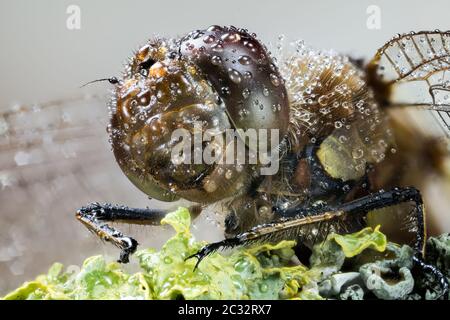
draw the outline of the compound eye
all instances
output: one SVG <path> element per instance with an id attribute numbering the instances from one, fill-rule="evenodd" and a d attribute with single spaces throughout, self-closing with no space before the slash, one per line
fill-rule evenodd
<path id="1" fill-rule="evenodd" d="M 254 35 L 249 33 L 245 30 L 232 27 L 225 27 L 213 26 L 205 30 L 191 32 L 180 41 L 180 52 L 183 58 L 188 60 L 197 66 L 212 85 L 224 103 L 229 117 L 235 129 L 274 129 L 279 130 L 279 136 L 283 137 L 287 132 L 289 120 L 289 103 L 286 88 L 282 77 L 270 54 Z"/>

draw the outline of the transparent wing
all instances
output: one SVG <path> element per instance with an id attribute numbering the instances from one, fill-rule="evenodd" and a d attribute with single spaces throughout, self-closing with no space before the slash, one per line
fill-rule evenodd
<path id="1" fill-rule="evenodd" d="M 396 36 L 379 49 L 369 66 L 369 75 L 379 83 L 382 87 L 390 105 L 395 106 L 413 106 L 431 110 L 432 117 L 439 122 L 441 128 L 446 136 L 450 136 L 450 31 L 421 31 Z"/>

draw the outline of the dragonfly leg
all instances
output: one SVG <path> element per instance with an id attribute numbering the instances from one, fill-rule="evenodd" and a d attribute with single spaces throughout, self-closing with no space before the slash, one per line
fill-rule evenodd
<path id="1" fill-rule="evenodd" d="M 137 247 L 138 243 L 134 238 L 125 235 L 118 230 L 108 225 L 106 222 L 119 222 L 135 224 L 152 225 L 159 225 L 161 220 L 166 215 L 167 211 L 158 209 L 140 208 L 131 208 L 124 206 L 120 206 L 108 204 L 100 204 L 95 202 L 77 210 L 76 214 L 76 218 L 92 232 L 102 239 L 112 243 L 121 249 L 120 257 L 118 261 L 122 263 L 129 263 L 129 256 L 134 253 Z M 198 214 L 200 211 L 193 207 L 191 211 L 193 215 Z"/>

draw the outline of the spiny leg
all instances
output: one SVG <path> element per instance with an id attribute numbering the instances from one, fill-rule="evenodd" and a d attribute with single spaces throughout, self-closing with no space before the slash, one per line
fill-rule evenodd
<path id="1" fill-rule="evenodd" d="M 159 225 L 161 220 L 168 212 L 163 210 L 144 208 L 131 208 L 124 206 L 120 206 L 108 204 L 100 204 L 95 202 L 79 209 L 76 213 L 76 218 L 82 223 L 91 231 L 104 240 L 112 243 L 122 250 L 118 262 L 125 263 L 129 263 L 129 255 L 135 252 L 138 242 L 133 238 L 125 235 L 121 232 L 105 223 L 105 221 L 149 225 Z M 191 214 L 195 215 L 199 213 L 201 209 L 196 206 L 191 208 Z"/>
<path id="2" fill-rule="evenodd" d="M 198 260 L 195 267 L 197 267 L 201 260 L 211 253 L 219 249 L 232 248 L 241 245 L 248 245 L 256 242 L 275 241 L 279 241 L 285 239 L 286 235 L 297 237 L 301 234 L 302 228 L 309 225 L 319 223 L 330 223 L 344 219 L 359 218 L 364 216 L 371 211 L 398 204 L 408 202 L 415 202 L 415 220 L 417 224 L 415 232 L 416 236 L 414 247 L 416 253 L 413 259 L 415 263 L 422 271 L 431 273 L 440 284 L 442 291 L 441 295 L 446 295 L 448 291 L 448 283 L 446 277 L 436 267 L 426 264 L 423 259 L 425 239 L 425 232 L 423 202 L 419 191 L 411 186 L 406 188 L 394 188 L 393 190 L 374 193 L 335 207 L 325 207 L 318 211 L 312 208 L 309 210 L 302 207 L 295 207 L 282 210 L 278 210 L 279 215 L 286 217 L 272 223 L 256 226 L 249 231 L 238 235 L 236 237 L 227 239 L 207 245 L 199 251 L 186 259 L 196 257 Z"/>
<path id="3" fill-rule="evenodd" d="M 208 255 L 220 249 L 233 248 L 242 245 L 247 245 L 259 242 L 274 241 L 280 241 L 285 239 L 286 231 L 296 230 L 297 232 L 303 226 L 309 225 L 314 223 L 318 223 L 335 219 L 343 215 L 344 213 L 340 211 L 329 211 L 309 216 L 294 217 L 281 219 L 271 223 L 259 225 L 246 232 L 240 234 L 234 237 L 206 245 L 196 253 L 186 258 L 186 260 L 196 257 L 198 260 L 194 269 L 196 269 L 201 261 Z"/>

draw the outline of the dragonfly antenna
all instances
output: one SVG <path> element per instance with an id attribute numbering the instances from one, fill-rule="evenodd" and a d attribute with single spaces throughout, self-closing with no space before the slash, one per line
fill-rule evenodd
<path id="1" fill-rule="evenodd" d="M 94 80 L 86 83 L 79 88 L 82 88 L 88 85 L 98 82 L 108 81 L 109 83 L 114 85 L 119 83 L 119 81 L 116 77 L 112 77 L 110 78 L 106 78 Z"/>

